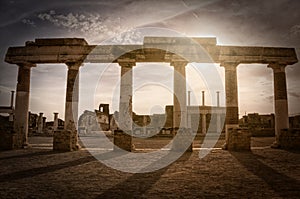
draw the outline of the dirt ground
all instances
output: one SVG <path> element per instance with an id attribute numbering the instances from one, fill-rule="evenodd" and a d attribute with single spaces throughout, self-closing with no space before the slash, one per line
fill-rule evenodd
<path id="1" fill-rule="evenodd" d="M 198 150 L 182 155 L 179 159 L 168 166 L 149 173 L 128 173 L 116 170 L 107 166 L 93 157 L 87 149 L 73 152 L 58 153 L 51 150 L 51 138 L 39 137 L 34 137 L 29 139 L 33 147 L 22 150 L 4 151 L 0 152 L 0 198 L 299 198 L 300 192 L 300 152 L 272 149 L 268 146 L 275 139 L 269 138 L 253 138 L 252 143 L 252 150 L 248 152 L 231 152 L 222 150 L 217 147 L 211 150 L 209 154 L 200 160 Z M 155 149 L 170 141 L 162 139 L 146 143 Z M 148 145 L 135 139 L 136 148 L 141 148 Z M 93 138 L 87 138 L 88 142 L 92 142 Z"/>

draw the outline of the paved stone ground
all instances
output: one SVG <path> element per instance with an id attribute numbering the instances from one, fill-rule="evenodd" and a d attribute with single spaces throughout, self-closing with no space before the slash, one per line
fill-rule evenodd
<path id="1" fill-rule="evenodd" d="M 108 167 L 98 161 L 85 150 L 62 153 L 53 152 L 48 148 L 51 140 L 46 138 L 33 138 L 31 142 L 40 141 L 39 148 L 35 147 L 24 150 L 5 151 L 0 152 L 0 198 L 300 198 L 300 152 L 294 151 L 277 150 L 266 147 L 273 139 L 267 138 L 257 138 L 252 141 L 252 152 L 230 152 L 218 149 L 214 149 L 201 160 L 198 156 L 198 151 L 187 153 L 171 165 L 151 173 L 134 174 L 121 172 Z"/>

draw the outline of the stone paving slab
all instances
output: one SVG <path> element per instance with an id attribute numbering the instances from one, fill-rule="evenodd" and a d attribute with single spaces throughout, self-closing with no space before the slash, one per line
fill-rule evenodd
<path id="1" fill-rule="evenodd" d="M 300 151 L 288 151 L 268 148 L 254 149 L 250 152 L 231 152 L 217 149 L 213 149 L 205 158 L 199 160 L 198 151 L 185 154 L 172 164 L 155 172 L 134 174 L 121 172 L 108 167 L 97 160 L 86 150 L 62 153 L 58 153 L 48 149 L 38 148 L 31 148 L 24 150 L 5 151 L 0 152 L 0 198 L 299 198 L 300 192 Z"/>

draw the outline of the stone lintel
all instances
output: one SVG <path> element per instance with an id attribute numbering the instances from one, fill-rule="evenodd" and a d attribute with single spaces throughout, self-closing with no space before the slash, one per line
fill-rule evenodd
<path id="1" fill-rule="evenodd" d="M 247 63 L 260 63 L 267 64 L 271 62 L 284 62 L 288 64 L 293 64 L 298 62 L 297 56 L 294 48 L 288 48 L 270 47 L 266 47 L 244 46 L 217 46 L 220 50 L 219 54 L 219 58 L 218 60 L 220 63 L 226 61 L 234 62 Z"/>
<path id="2" fill-rule="evenodd" d="M 85 39 L 81 38 L 44 38 L 42 39 L 35 39 L 35 42 L 26 42 L 27 45 L 47 46 L 64 45 L 74 46 L 83 45 L 88 45 L 88 44 Z"/>

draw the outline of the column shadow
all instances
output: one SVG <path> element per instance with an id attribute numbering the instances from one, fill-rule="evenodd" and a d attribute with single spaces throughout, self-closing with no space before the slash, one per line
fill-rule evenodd
<path id="1" fill-rule="evenodd" d="M 98 160 L 93 156 L 89 154 L 88 153 L 88 157 L 84 157 L 74 160 L 58 164 L 47 166 L 36 168 L 29 169 L 21 171 L 17 171 L 17 172 L 0 175 L 0 182 L 7 182 L 15 180 L 17 180 L 25 178 L 29 178 L 33 177 L 37 175 L 53 172 L 57 170 L 58 170 L 75 166 Z M 104 160 L 112 158 L 126 154 L 127 153 L 123 153 L 107 152 L 108 153 L 104 153 L 97 156 L 95 157 L 103 159 Z M 53 154 L 49 151 L 48 153 L 38 152 L 40 153 L 27 154 L 26 157 L 32 157 L 38 155 Z M 52 153 L 56 153 L 58 152 L 54 152 Z M 18 158 L 16 157 L 14 156 L 14 158 Z M 23 157 L 25 156 L 20 156 Z"/>
<path id="2" fill-rule="evenodd" d="M 126 180 L 119 183 L 107 190 L 96 198 L 100 198 L 98 199 L 105 198 L 139 198 L 151 188 L 161 177 L 168 169 L 171 165 L 178 161 L 182 162 L 186 162 L 190 157 L 192 153 L 184 153 L 180 158 L 168 166 L 153 172 L 143 173 L 138 173 L 134 174 L 128 178 Z M 165 157 L 166 159 L 172 156 L 173 154 L 171 153 Z M 149 165 L 149 168 L 150 167 L 156 163 L 152 163 L 154 164 Z"/>
<path id="3" fill-rule="evenodd" d="M 300 194 L 300 182 L 297 180 L 280 173 L 272 168 L 259 161 L 260 158 L 261 160 L 261 156 L 254 154 L 251 152 L 230 152 L 232 156 L 233 156 L 249 171 L 263 180 L 280 196 L 284 198 L 298 198 Z"/>
<path id="4" fill-rule="evenodd" d="M 14 155 L 5 157 L 1 157 L 0 160 L 0 161 L 3 160 L 15 159 L 20 158 L 25 158 L 37 156 L 48 155 L 60 153 L 64 153 L 62 152 L 55 151 L 51 150 L 45 149 L 44 150 L 30 153 L 22 154 L 18 155 Z"/>

